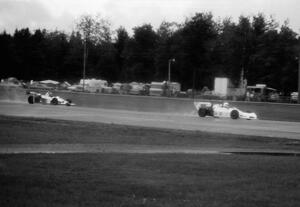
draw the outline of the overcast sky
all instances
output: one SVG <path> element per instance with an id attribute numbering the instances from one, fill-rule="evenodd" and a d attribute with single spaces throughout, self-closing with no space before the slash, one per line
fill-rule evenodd
<path id="1" fill-rule="evenodd" d="M 74 28 L 76 18 L 83 14 L 94 14 L 99 13 L 104 17 L 109 19 L 114 29 L 123 26 L 131 33 L 131 29 L 144 23 L 148 23 L 152 24 L 154 28 L 158 27 L 162 21 L 175 21 L 179 23 L 183 22 L 186 17 L 190 17 L 197 12 L 212 12 L 215 18 L 231 17 L 235 22 L 240 15 L 254 15 L 263 12 L 268 18 L 271 14 L 280 24 L 283 24 L 284 20 L 289 19 L 289 24 L 295 32 L 300 33 L 300 4 L 299 0 L 0 0 L 0 33 L 4 30 L 8 32 L 12 32 L 17 28 L 23 28 L 28 27 L 33 30 L 39 28 L 53 30 L 57 29 L 69 32 Z"/>

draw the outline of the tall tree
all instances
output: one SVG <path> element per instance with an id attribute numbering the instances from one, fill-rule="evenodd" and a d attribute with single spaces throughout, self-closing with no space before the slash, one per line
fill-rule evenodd
<path id="1" fill-rule="evenodd" d="M 120 27 L 116 32 L 117 32 L 117 35 L 114 46 L 116 50 L 116 58 L 118 69 L 118 74 L 117 76 L 119 80 L 124 81 L 126 76 L 125 65 L 124 66 L 125 62 L 125 51 L 126 45 L 127 45 L 129 40 L 129 36 L 128 33 L 124 27 Z"/>
<path id="2" fill-rule="evenodd" d="M 30 39 L 31 45 L 32 46 L 31 53 L 31 63 L 30 63 L 32 70 L 36 77 L 43 78 L 47 79 L 48 74 L 44 74 L 45 70 L 49 63 L 47 62 L 46 49 L 46 30 L 41 31 L 43 30 L 37 29 L 33 34 Z"/>
<path id="3" fill-rule="evenodd" d="M 65 59 L 67 55 L 68 51 L 68 46 L 69 46 L 66 34 L 62 32 L 58 31 L 54 31 L 47 34 L 46 43 L 46 49 L 47 65 L 44 70 L 48 77 L 49 78 L 59 80 L 64 80 L 67 75 L 64 66 Z M 45 78 L 47 77 L 42 77 Z"/>
<path id="4" fill-rule="evenodd" d="M 9 76 L 17 76 L 17 68 L 16 61 L 17 63 L 15 50 L 14 46 L 13 37 L 9 34 L 7 34 L 4 30 L 4 32 L 0 34 L 0 46 L 1 44 L 0 51 L 0 61 L 2 66 L 1 67 L 0 74 L 0 78 L 5 78 Z"/>
<path id="5" fill-rule="evenodd" d="M 169 60 L 174 58 L 174 54 L 172 50 L 172 47 L 174 39 L 173 36 L 176 31 L 180 28 L 180 25 L 174 22 L 167 22 L 163 21 L 157 31 L 158 40 L 157 41 L 157 45 L 155 53 L 155 67 L 156 71 L 154 77 L 154 79 L 159 80 L 167 80 L 168 74 L 168 62 Z M 176 70 L 176 65 L 174 65 L 173 64 L 171 73 L 172 73 L 171 77 L 172 77 L 171 81 L 178 81 L 179 76 L 175 75 L 179 72 L 177 71 Z"/>
<path id="6" fill-rule="evenodd" d="M 239 71 L 237 72 L 239 75 L 240 68 L 238 64 L 237 66 L 234 60 L 233 62 L 234 50 L 235 50 L 234 46 L 233 41 L 235 38 L 235 32 L 237 25 L 233 22 L 232 22 L 231 18 L 225 18 L 222 23 L 218 25 L 219 34 L 217 40 L 215 47 L 212 54 L 212 60 L 213 64 L 214 74 L 219 77 L 227 77 L 231 79 L 232 80 L 238 76 L 234 75 L 234 71 Z"/>
<path id="7" fill-rule="evenodd" d="M 78 21 L 76 27 L 77 25 L 77 31 L 81 33 L 83 40 L 84 49 L 83 56 L 83 78 L 84 80 L 87 72 L 92 74 L 95 69 L 96 68 L 86 68 L 87 64 L 88 56 L 89 51 L 88 53 L 89 48 L 99 44 L 105 43 L 111 40 L 111 36 L 110 25 L 109 21 L 104 19 L 99 14 L 94 16 L 90 15 L 82 15 Z M 83 81 L 83 85 L 84 87 L 84 83 Z M 90 71 L 88 70 L 91 69 Z"/>
<path id="8" fill-rule="evenodd" d="M 216 24 L 213 20 L 213 15 L 210 13 L 197 13 L 191 18 L 186 20 L 186 21 L 182 28 L 176 32 L 175 36 L 175 40 L 176 46 L 174 46 L 176 59 L 181 64 L 177 66 L 180 67 L 179 75 L 182 79 L 181 78 L 184 87 L 192 87 L 199 88 L 205 86 L 212 86 L 212 81 L 213 75 L 209 68 L 211 61 L 211 52 L 213 51 L 218 33 Z"/>
<path id="9" fill-rule="evenodd" d="M 83 49 L 82 38 L 79 32 L 72 32 L 72 33 L 69 39 L 69 45 L 67 53 L 65 58 L 64 61 L 63 67 L 65 68 L 66 76 L 71 82 L 75 82 L 82 77 L 82 71 L 83 53 Z"/>
<path id="10" fill-rule="evenodd" d="M 299 47 L 300 43 L 298 35 L 289 27 L 288 22 L 284 22 L 286 23 L 281 27 L 279 34 L 279 40 L 277 44 L 280 48 L 280 50 L 278 54 L 280 58 L 280 69 L 277 71 L 273 80 L 275 86 L 285 92 L 289 92 L 291 90 L 295 91 L 296 89 L 297 91 L 298 75 L 298 63 L 297 56 L 299 59 Z"/>
<path id="11" fill-rule="evenodd" d="M 128 73 L 129 73 L 127 78 L 132 81 L 145 81 L 147 82 L 153 80 L 154 74 L 155 73 L 154 58 L 155 50 L 157 42 L 157 36 L 155 32 L 150 24 L 145 24 L 139 27 L 136 27 L 133 29 L 134 33 L 133 37 L 128 43 L 126 49 L 126 65 Z"/>
<path id="12" fill-rule="evenodd" d="M 35 77 L 35 74 L 31 66 L 31 60 L 32 54 L 31 56 L 32 50 L 32 45 L 30 39 L 32 34 L 31 33 L 28 28 L 27 28 L 19 30 L 15 30 L 14 36 L 14 40 L 16 55 L 16 68 L 15 75 L 18 77 L 22 77 L 26 80 L 30 80 L 31 78 Z"/>

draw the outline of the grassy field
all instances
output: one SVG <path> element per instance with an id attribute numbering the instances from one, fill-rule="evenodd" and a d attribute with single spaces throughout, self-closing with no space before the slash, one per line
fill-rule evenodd
<path id="1" fill-rule="evenodd" d="M 197 155 L 171 154 L 142 155 L 138 154 L 32 154 L 19 155 L 0 155 L 0 162 L 0 206 L 235 206 L 239 207 L 244 206 L 276 206 L 280 207 L 287 206 L 295 207 L 300 205 L 300 163 L 298 157 L 249 156 Z"/>
<path id="2" fill-rule="evenodd" d="M 239 207 L 284 206 L 300 206 L 300 163 L 299 157 L 285 156 L 233 155 L 160 154 L 93 153 L 92 153 L 80 154 L 0 154 L 0 206 L 167 206 L 235 206 Z M 293 150 L 299 151 L 300 144 L 294 140 L 253 137 L 173 130 L 166 130 L 93 123 L 10 117 L 0 116 L 0 145 L 70 143 L 96 144 L 103 143 L 143 145 L 160 145 L 193 146 L 227 148 Z"/>

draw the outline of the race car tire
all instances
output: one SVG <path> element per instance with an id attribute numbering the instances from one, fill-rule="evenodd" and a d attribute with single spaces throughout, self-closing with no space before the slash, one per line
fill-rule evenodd
<path id="1" fill-rule="evenodd" d="M 41 97 L 39 96 L 35 96 L 34 99 L 35 104 L 36 103 L 40 103 L 41 101 Z"/>
<path id="2" fill-rule="evenodd" d="M 34 104 L 34 97 L 33 96 L 29 96 L 28 99 L 28 103 L 30 104 Z"/>
<path id="3" fill-rule="evenodd" d="M 58 101 L 57 98 L 53 98 L 50 103 L 53 105 L 58 105 Z"/>
<path id="4" fill-rule="evenodd" d="M 72 100 L 70 99 L 66 99 L 66 103 L 67 101 L 66 106 L 71 106 L 72 102 Z"/>
<path id="5" fill-rule="evenodd" d="M 201 117 L 205 117 L 207 114 L 207 109 L 203 108 L 200 108 L 198 111 L 198 115 Z"/>
<path id="6" fill-rule="evenodd" d="M 239 112 L 237 110 L 233 110 L 232 112 L 231 110 L 230 117 L 233 119 L 238 119 L 239 117 Z"/>

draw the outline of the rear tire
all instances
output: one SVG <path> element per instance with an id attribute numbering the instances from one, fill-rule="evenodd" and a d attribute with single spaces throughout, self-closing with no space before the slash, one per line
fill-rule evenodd
<path id="1" fill-rule="evenodd" d="M 233 119 L 238 119 L 239 117 L 239 112 L 237 110 L 233 110 L 230 114 L 230 117 Z"/>
<path id="2" fill-rule="evenodd" d="M 28 99 L 28 103 L 30 104 L 34 104 L 34 97 L 33 96 L 29 96 Z"/>
<path id="3" fill-rule="evenodd" d="M 198 111 L 198 115 L 201 117 L 205 117 L 207 114 L 207 109 L 203 108 L 200 108 Z"/>
<path id="4" fill-rule="evenodd" d="M 53 98 L 50 103 L 53 105 L 58 105 L 58 101 L 57 98 Z"/>

